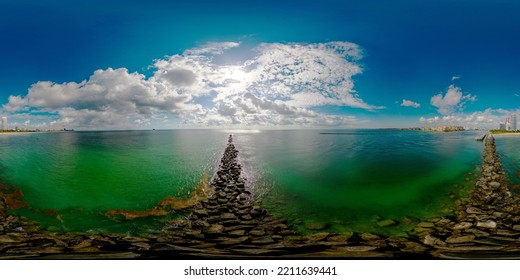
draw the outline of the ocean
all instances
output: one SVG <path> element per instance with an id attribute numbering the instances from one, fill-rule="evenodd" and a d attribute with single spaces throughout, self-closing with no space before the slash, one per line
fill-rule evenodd
<path id="1" fill-rule="evenodd" d="M 483 147 L 482 143 L 473 139 L 482 132 L 433 133 L 429 132 L 390 130 L 159 130 L 155 131 L 119 131 L 0 134 L 0 176 L 2 183 L 21 189 L 28 206 L 14 212 L 37 222 L 46 230 L 65 232 L 114 232 L 134 234 L 144 234 L 159 229 L 166 220 L 185 214 L 180 211 L 169 216 L 141 218 L 129 221 L 107 217 L 106 211 L 114 209 L 133 210 L 148 210 L 167 196 L 186 197 L 207 174 L 209 179 L 217 169 L 220 158 L 227 143 L 227 135 L 233 134 L 247 184 L 256 199 L 262 201 L 263 206 L 274 214 L 288 220 L 291 225 L 302 232 L 318 222 L 335 232 L 366 231 L 397 235 L 413 226 L 413 221 L 452 214 L 457 200 L 467 194 L 479 172 Z M 498 153 L 508 153 L 505 166 L 511 179 L 516 176 L 520 155 L 514 148 L 520 138 L 497 138 Z M 389 219 L 398 222 L 398 226 L 382 227 L 377 223 Z"/>

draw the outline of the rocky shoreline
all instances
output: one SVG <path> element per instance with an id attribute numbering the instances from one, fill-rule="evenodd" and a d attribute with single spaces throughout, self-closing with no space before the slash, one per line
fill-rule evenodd
<path id="1" fill-rule="evenodd" d="M 223 258 L 417 258 L 520 258 L 520 219 L 517 200 L 509 192 L 506 177 L 499 162 L 493 137 L 487 137 L 486 142 L 481 176 L 477 181 L 471 197 L 459 205 L 455 216 L 435 218 L 417 224 L 412 236 L 407 238 L 379 236 L 371 233 L 347 233 L 341 234 L 326 232 L 325 228 L 317 224 L 309 228 L 314 234 L 300 234 L 284 220 L 274 216 L 263 209 L 259 201 L 255 201 L 241 173 L 242 168 L 238 162 L 238 153 L 231 134 L 218 170 L 210 184 L 211 193 L 189 209 L 189 215 L 181 219 L 171 220 L 154 236 L 139 237 L 114 234 L 63 234 L 42 232 L 37 225 L 20 217 L 9 215 L 4 211 L 9 207 L 6 198 L 15 196 L 16 192 L 7 188 L 1 190 L 3 194 L 0 204 L 0 259 L 30 258 L 87 259 L 142 258 L 146 259 Z"/>

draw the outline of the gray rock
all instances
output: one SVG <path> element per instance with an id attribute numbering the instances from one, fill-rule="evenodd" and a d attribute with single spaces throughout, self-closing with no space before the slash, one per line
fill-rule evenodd
<path id="1" fill-rule="evenodd" d="M 481 221 L 477 222 L 477 227 L 491 229 L 495 229 L 497 227 L 497 223 L 495 221 L 491 220 L 486 220 L 488 221 Z"/>
<path id="2" fill-rule="evenodd" d="M 464 235 L 462 236 L 451 236 L 446 239 L 446 243 L 454 244 L 455 243 L 465 243 L 472 242 L 475 238 L 475 236 L 473 235 Z"/>
<path id="3" fill-rule="evenodd" d="M 489 184 L 490 187 L 497 188 L 501 186 L 501 184 L 495 181 L 491 182 Z"/>
<path id="4" fill-rule="evenodd" d="M 490 235 L 490 234 L 484 231 L 478 229 L 472 228 L 470 229 L 465 230 L 466 233 L 470 233 L 475 235 L 477 237 L 486 237 Z"/>
<path id="5" fill-rule="evenodd" d="M 220 219 L 223 220 L 233 220 L 237 218 L 233 213 L 224 213 L 220 215 Z"/>
<path id="6" fill-rule="evenodd" d="M 470 214 L 475 214 L 479 215 L 481 214 L 485 214 L 485 212 L 478 208 L 474 207 L 468 207 L 466 210 L 467 213 Z"/>
<path id="7" fill-rule="evenodd" d="M 501 219 L 507 217 L 508 214 L 507 213 L 496 211 L 498 212 L 494 212 L 493 215 L 494 216 L 499 219 Z"/>
<path id="8" fill-rule="evenodd" d="M 520 231 L 520 225 L 514 225 L 513 228 L 513 230 L 518 231 Z"/>
<path id="9" fill-rule="evenodd" d="M 438 238 L 432 236 L 428 234 L 429 235 L 425 235 L 422 239 L 423 244 L 429 245 L 435 247 L 441 247 L 446 245 L 446 243 Z"/>
<path id="10" fill-rule="evenodd" d="M 460 223 L 459 223 L 453 226 L 453 230 L 463 230 L 471 228 L 473 225 L 472 223 L 468 222 L 462 222 Z"/>
<path id="11" fill-rule="evenodd" d="M 224 226 L 219 224 L 214 224 L 212 225 L 206 229 L 206 233 L 211 234 L 221 234 L 224 230 Z"/>

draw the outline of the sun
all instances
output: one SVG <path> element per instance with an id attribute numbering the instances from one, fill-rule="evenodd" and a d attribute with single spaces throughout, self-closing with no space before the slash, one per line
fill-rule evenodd
<path id="1" fill-rule="evenodd" d="M 250 79 L 250 73 L 248 73 L 237 67 L 229 68 L 226 74 L 226 80 L 228 80 L 228 82 L 235 83 L 239 83 L 243 84 L 248 82 Z"/>

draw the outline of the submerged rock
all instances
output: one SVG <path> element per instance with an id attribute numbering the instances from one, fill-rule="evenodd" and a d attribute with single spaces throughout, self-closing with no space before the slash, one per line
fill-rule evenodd
<path id="1" fill-rule="evenodd" d="M 321 230 L 325 229 L 330 225 L 327 223 L 317 222 L 306 225 L 308 226 L 305 227 L 310 230 Z"/>
<path id="2" fill-rule="evenodd" d="M 377 225 L 381 227 L 386 227 L 398 224 L 396 223 L 397 222 L 391 219 L 386 219 L 388 220 L 385 220 L 377 222 Z"/>

